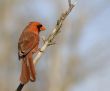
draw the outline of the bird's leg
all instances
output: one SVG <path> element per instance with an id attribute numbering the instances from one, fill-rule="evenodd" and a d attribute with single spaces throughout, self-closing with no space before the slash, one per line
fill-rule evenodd
<path id="1" fill-rule="evenodd" d="M 41 50 L 41 48 L 38 48 L 39 53 L 40 52 L 45 52 Z"/>
<path id="2" fill-rule="evenodd" d="M 46 40 L 45 36 L 42 36 L 43 43 L 45 44 Z"/>
<path id="3" fill-rule="evenodd" d="M 52 42 L 48 43 L 48 46 L 55 45 L 57 43 L 55 42 Z"/>

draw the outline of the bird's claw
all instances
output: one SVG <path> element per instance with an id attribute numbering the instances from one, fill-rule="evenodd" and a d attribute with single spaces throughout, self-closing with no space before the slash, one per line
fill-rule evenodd
<path id="1" fill-rule="evenodd" d="M 48 45 L 48 46 L 53 45 L 57 44 L 55 43 L 57 42 L 50 42 Z"/>
<path id="2" fill-rule="evenodd" d="M 45 36 L 42 36 L 43 43 L 45 44 L 46 40 Z"/>
<path id="3" fill-rule="evenodd" d="M 38 50 L 39 52 L 43 52 L 40 47 Z"/>

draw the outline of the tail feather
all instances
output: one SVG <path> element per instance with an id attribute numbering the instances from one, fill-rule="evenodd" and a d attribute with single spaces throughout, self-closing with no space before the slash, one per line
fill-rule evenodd
<path id="1" fill-rule="evenodd" d="M 22 63 L 22 69 L 20 79 L 21 83 L 25 84 L 29 82 L 29 80 L 33 82 L 36 80 L 36 73 L 34 63 L 33 65 L 32 53 L 29 53 L 28 55 L 23 58 Z"/>
<path id="2" fill-rule="evenodd" d="M 25 84 L 29 81 L 30 77 L 30 73 L 29 68 L 27 62 L 27 57 L 25 57 L 24 59 L 23 57 L 22 64 L 22 69 L 20 79 L 21 83 Z"/>
<path id="3" fill-rule="evenodd" d="M 28 55 L 28 60 L 30 72 L 30 81 L 33 82 L 36 80 L 36 75 L 35 66 L 33 62 L 32 53 L 30 53 L 29 57 Z"/>

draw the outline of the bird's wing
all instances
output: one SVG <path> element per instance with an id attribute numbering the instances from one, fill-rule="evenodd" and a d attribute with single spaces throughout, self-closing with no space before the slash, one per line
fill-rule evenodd
<path id="1" fill-rule="evenodd" d="M 32 32 L 26 32 L 22 33 L 22 34 L 19 40 L 18 47 L 18 56 L 21 57 L 25 56 L 32 50 L 36 47 L 38 47 L 39 42 L 39 38 L 38 35 Z"/>

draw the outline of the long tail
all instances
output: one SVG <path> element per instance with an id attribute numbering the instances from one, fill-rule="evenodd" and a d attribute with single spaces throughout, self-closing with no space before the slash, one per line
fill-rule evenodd
<path id="1" fill-rule="evenodd" d="M 20 79 L 21 83 L 26 84 L 30 79 L 32 82 L 36 80 L 36 74 L 35 67 L 33 63 L 32 53 L 29 53 L 24 59 L 23 57 L 22 65 L 22 69 Z"/>
<path id="2" fill-rule="evenodd" d="M 22 65 L 21 73 L 20 78 L 21 83 L 24 84 L 25 84 L 29 81 L 30 77 L 30 73 L 28 65 L 28 61 L 27 56 L 23 58 L 21 63 Z"/>
<path id="3" fill-rule="evenodd" d="M 33 82 L 36 80 L 36 73 L 35 66 L 33 62 L 32 54 L 31 52 L 28 56 L 28 61 L 30 73 L 30 81 Z"/>
<path id="4" fill-rule="evenodd" d="M 25 84 L 29 81 L 30 77 L 30 73 L 29 68 L 27 63 L 28 61 L 27 62 L 27 57 L 23 57 L 21 60 L 22 67 L 21 71 L 20 80 L 21 81 L 17 89 L 15 90 L 17 91 L 21 91 Z"/>

